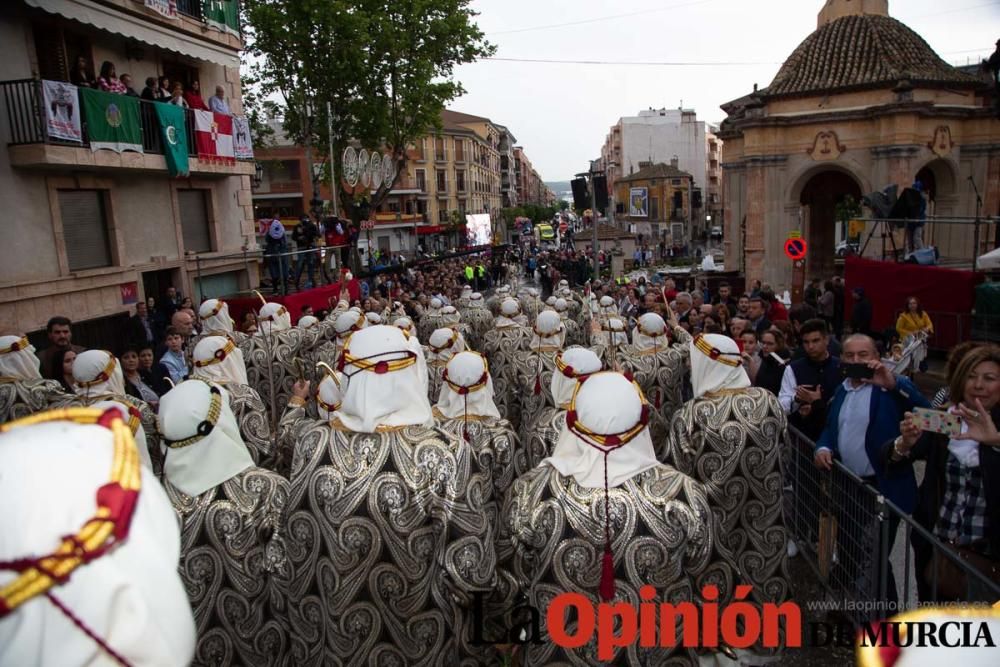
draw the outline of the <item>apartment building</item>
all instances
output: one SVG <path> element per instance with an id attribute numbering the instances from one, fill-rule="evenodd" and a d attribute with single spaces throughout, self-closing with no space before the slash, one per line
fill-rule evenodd
<path id="1" fill-rule="evenodd" d="M 123 119 L 109 107 L 103 118 L 88 117 L 88 108 L 73 88 L 64 85 L 63 109 L 80 114 L 79 137 L 72 141 L 54 137 L 43 92 L 52 88 L 42 81 L 70 82 L 79 59 L 94 78 L 105 62 L 113 63 L 119 76 L 127 72 L 137 93 L 147 78 L 164 75 L 187 86 L 199 80 L 205 100 L 221 85 L 233 115 L 242 113 L 239 62 L 241 43 L 236 0 L 184 0 L 156 5 L 139 0 L 15 0 L 0 5 L 0 42 L 6 46 L 0 65 L 0 190 L 6 215 L 5 242 L 0 247 L 0 332 L 38 332 L 52 315 L 66 315 L 77 321 L 74 340 L 84 345 L 106 345 L 118 339 L 122 322 L 138 299 L 163 296 L 168 285 L 197 300 L 256 287 L 256 270 L 239 255 L 254 239 L 251 193 L 252 160 L 200 159 L 195 148 L 195 115 L 186 109 L 183 130 L 187 138 L 189 175 L 170 176 L 155 106 L 161 103 L 138 100 L 142 140 L 116 152 L 90 141 L 98 126 L 118 128 Z"/>

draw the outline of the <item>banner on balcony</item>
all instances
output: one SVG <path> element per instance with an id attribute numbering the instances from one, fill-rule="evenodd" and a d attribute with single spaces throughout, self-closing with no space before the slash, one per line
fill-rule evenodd
<path id="1" fill-rule="evenodd" d="M 82 143 L 82 137 L 78 88 L 74 85 L 63 82 L 43 80 L 43 96 L 46 115 L 47 133 L 50 138 L 73 142 Z"/>
<path id="2" fill-rule="evenodd" d="M 209 111 L 195 110 L 195 135 L 198 157 L 202 161 L 233 165 L 235 161 L 233 138 L 233 117 Z"/>
<path id="3" fill-rule="evenodd" d="M 236 0 L 205 0 L 204 5 L 204 19 L 209 26 L 218 30 L 240 36 L 239 23 L 239 9 Z"/>
<path id="4" fill-rule="evenodd" d="M 88 137 L 92 151 L 103 149 L 109 149 L 120 153 L 126 151 L 143 152 L 139 105 L 139 98 L 81 87 L 79 91 L 83 104 L 84 118 L 86 118 Z"/>
<path id="5" fill-rule="evenodd" d="M 234 151 L 236 159 L 253 159 L 253 151 L 249 123 L 246 117 L 242 117 L 232 116 L 233 134 Z"/>
<path id="6" fill-rule="evenodd" d="M 176 4 L 176 0 L 145 0 L 145 6 L 150 9 L 168 18 L 175 19 L 179 18 Z"/>
<path id="7" fill-rule="evenodd" d="M 153 105 L 161 128 L 161 139 L 163 146 L 163 151 L 169 174 L 173 176 L 186 176 L 190 173 L 189 164 L 187 136 L 185 122 L 184 108 L 170 104 L 157 103 Z"/>

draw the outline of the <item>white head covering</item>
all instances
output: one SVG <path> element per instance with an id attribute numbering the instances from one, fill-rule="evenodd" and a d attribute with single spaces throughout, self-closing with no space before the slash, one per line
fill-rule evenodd
<path id="1" fill-rule="evenodd" d="M 168 482 L 189 496 L 197 496 L 255 465 L 240 434 L 236 420 L 230 408 L 228 395 L 220 386 L 199 380 L 188 380 L 179 384 L 161 398 L 158 416 L 159 429 L 168 448 L 164 465 L 164 476 Z M 208 429 L 207 424 L 213 424 L 206 436 L 201 433 Z"/>
<path id="2" fill-rule="evenodd" d="M 472 293 L 472 287 L 468 285 L 464 285 L 462 288 L 461 295 L 462 298 L 469 298 Z"/>
<path id="3" fill-rule="evenodd" d="M 599 311 L 601 318 L 606 319 L 610 317 L 618 315 L 619 311 L 612 297 L 605 295 L 598 300 Z"/>
<path id="4" fill-rule="evenodd" d="M 303 329 L 310 329 L 316 327 L 319 323 L 319 319 L 316 317 L 311 315 L 307 315 L 300 318 L 297 324 L 297 327 Z"/>
<path id="5" fill-rule="evenodd" d="M 565 337 L 565 328 L 562 323 L 559 314 L 554 311 L 542 311 L 536 318 L 531 345 L 531 349 L 535 350 L 541 347 L 547 347 L 562 348 Z"/>
<path id="6" fill-rule="evenodd" d="M 624 321 L 617 317 L 609 317 L 601 328 L 608 334 L 609 344 L 618 345 L 624 345 L 628 343 L 628 340 Z"/>
<path id="7" fill-rule="evenodd" d="M 556 372 L 553 373 L 550 388 L 556 407 L 563 409 L 567 408 L 577 384 L 581 379 L 600 371 L 602 366 L 600 358 L 591 349 L 575 346 L 559 353 L 556 358 Z"/>
<path id="8" fill-rule="evenodd" d="M 137 409 L 120 401 L 104 400 L 93 403 L 92 408 L 104 410 L 111 408 L 118 411 L 132 432 L 141 462 L 151 471 L 153 467 L 145 432 L 141 420 L 141 415 Z"/>
<path id="9" fill-rule="evenodd" d="M 557 298 L 555 295 L 552 295 L 546 299 L 546 305 L 554 308 Z"/>
<path id="10" fill-rule="evenodd" d="M 334 322 L 334 328 L 338 338 L 345 339 L 351 334 L 364 328 L 367 323 L 366 317 L 362 314 L 353 310 L 348 310 L 338 316 Z"/>
<path id="11" fill-rule="evenodd" d="M 405 317 L 400 317 L 393 321 L 393 325 L 402 330 L 407 332 L 411 337 L 416 335 L 415 326 L 411 318 L 404 316 Z"/>
<path id="12" fill-rule="evenodd" d="M 437 297 L 432 297 L 429 302 L 428 314 L 436 315 L 438 311 L 442 308 L 443 304 L 442 300 Z"/>
<path id="13" fill-rule="evenodd" d="M 125 385 L 121 367 L 116 358 L 109 352 L 101 350 L 87 350 L 77 355 L 73 363 L 74 388 L 77 394 L 83 396 L 125 395 Z"/>
<path id="14" fill-rule="evenodd" d="M 199 306 L 198 314 L 201 321 L 201 326 L 203 331 L 213 333 L 232 333 L 234 329 L 233 322 L 229 314 L 228 305 L 220 299 L 208 299 Z"/>
<path id="15" fill-rule="evenodd" d="M 194 657 L 196 631 L 190 605 L 178 572 L 180 537 L 174 510 L 153 473 L 140 464 L 138 496 L 125 539 L 102 555 L 78 566 L 67 580 L 51 589 L 51 594 L 104 643 L 133 666 L 188 665 Z M 4 529 L 0 533 L 0 561 L 34 558 L 56 552 L 64 536 L 75 534 L 95 515 L 97 491 L 110 482 L 115 453 L 113 433 L 104 426 L 63 420 L 26 426 L 14 426 L 0 435 L 0 496 L 4 511 Z M 40 594 L 24 602 L 0 620 L 0 665 L 112 665 L 117 663 L 50 600 Z M 0 571 L 0 588 L 18 577 L 14 571 Z"/>
<path id="16" fill-rule="evenodd" d="M 501 297 L 503 297 L 510 294 L 511 290 L 510 286 L 505 284 L 501 286 L 496 289 L 496 294 Z"/>
<path id="17" fill-rule="evenodd" d="M 378 325 L 354 333 L 348 340 L 342 356 L 342 371 L 348 380 L 341 408 L 333 416 L 352 432 L 373 433 L 379 427 L 394 427 L 410 425 L 431 425 L 433 418 L 425 387 L 420 378 L 416 355 L 402 331 L 395 327 Z"/>
<path id="18" fill-rule="evenodd" d="M 218 336 L 208 336 L 198 342 L 193 351 L 193 378 L 213 382 L 244 384 L 249 384 L 242 350 L 229 338 Z"/>
<path id="19" fill-rule="evenodd" d="M 587 430 L 599 436 L 626 433 L 642 424 L 644 414 L 648 418 L 649 407 L 638 386 L 619 373 L 598 372 L 577 385 L 575 399 L 551 457 L 543 460 L 565 476 L 572 476 L 579 485 L 588 488 L 603 488 L 605 478 L 604 462 L 607 461 L 607 478 L 609 488 L 615 488 L 636 475 L 658 464 L 647 424 L 620 448 L 606 455 L 570 424 L 574 419 Z"/>
<path id="20" fill-rule="evenodd" d="M 691 369 L 691 376 L 694 398 L 699 398 L 708 393 L 724 390 L 745 388 L 751 386 L 751 382 L 743 366 L 740 352 L 736 342 L 727 336 L 716 334 L 708 334 L 696 337 L 692 342 L 690 347 Z"/>
<path id="21" fill-rule="evenodd" d="M 470 295 L 469 300 L 469 306 L 472 308 L 481 308 L 485 307 L 485 302 L 484 302 L 482 294 L 478 292 L 475 292 Z"/>
<path id="22" fill-rule="evenodd" d="M 427 362 L 447 362 L 456 354 L 466 350 L 466 344 L 464 338 L 461 333 L 454 329 L 445 327 L 434 330 L 428 341 L 426 356 Z"/>
<path id="23" fill-rule="evenodd" d="M 17 380 L 27 380 L 40 379 L 40 361 L 35 352 L 35 348 L 29 344 L 26 337 L 9 335 L 0 337 L 0 377 L 13 378 Z"/>
<path id="24" fill-rule="evenodd" d="M 382 318 L 380 314 L 376 312 L 371 311 L 366 313 L 365 314 L 365 319 L 369 325 L 375 325 L 382 324 Z"/>
<path id="25" fill-rule="evenodd" d="M 669 341 L 666 336 L 666 323 L 658 313 L 646 313 L 639 318 L 633 330 L 633 344 L 636 351 L 643 352 L 654 349 L 664 349 L 669 346 Z"/>
<path id="26" fill-rule="evenodd" d="M 317 386 L 317 409 L 320 419 L 327 420 L 331 419 L 334 412 L 340 408 L 343 397 L 342 387 L 343 383 L 343 376 L 338 372 L 331 373 L 327 372 Z"/>
<path id="27" fill-rule="evenodd" d="M 500 328 L 518 326 L 518 324 L 513 318 L 517 317 L 520 313 L 520 303 L 514 298 L 508 297 L 503 299 L 500 305 L 500 313 L 495 320 L 495 327 Z"/>
<path id="28" fill-rule="evenodd" d="M 553 304 L 553 307 L 556 312 L 560 314 L 561 319 L 565 320 L 568 316 L 568 304 L 566 300 L 562 298 L 556 298 Z"/>
<path id="29" fill-rule="evenodd" d="M 569 284 L 567 279 L 562 279 L 558 282 L 558 286 L 560 289 L 564 288 L 568 288 Z"/>
<path id="30" fill-rule="evenodd" d="M 458 325 L 461 321 L 461 315 L 454 306 L 446 306 L 440 309 L 440 315 L 442 319 L 442 324 L 445 326 L 451 326 Z"/>
<path id="31" fill-rule="evenodd" d="M 270 302 L 260 308 L 258 315 L 258 325 L 259 331 L 266 333 L 277 332 L 287 330 L 291 328 L 291 317 L 289 312 L 282 304 Z"/>
<path id="32" fill-rule="evenodd" d="M 494 401 L 494 392 L 492 378 L 488 371 L 488 365 L 484 357 L 476 352 L 467 351 L 456 354 L 447 364 L 444 377 L 436 406 L 441 414 L 448 419 L 463 419 L 467 415 L 502 419 Z"/>

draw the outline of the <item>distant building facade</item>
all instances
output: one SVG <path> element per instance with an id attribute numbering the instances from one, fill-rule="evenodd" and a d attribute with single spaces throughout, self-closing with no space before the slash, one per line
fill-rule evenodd
<path id="1" fill-rule="evenodd" d="M 669 164 L 642 165 L 635 173 L 619 178 L 615 184 L 615 220 L 628 226 L 635 235 L 641 235 L 643 244 L 664 244 L 680 247 L 689 243 L 691 237 L 693 176 L 679 168 L 678 161 L 674 160 Z"/>

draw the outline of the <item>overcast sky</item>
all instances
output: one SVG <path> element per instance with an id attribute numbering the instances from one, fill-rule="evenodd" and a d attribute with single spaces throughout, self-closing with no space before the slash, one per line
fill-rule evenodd
<path id="1" fill-rule="evenodd" d="M 469 92 L 451 105 L 452 109 L 484 116 L 509 127 L 544 180 L 566 180 L 589 167 L 588 160 L 598 157 L 607 131 L 622 115 L 635 115 L 640 109 L 683 106 L 695 109 L 700 120 L 718 123 L 725 116 L 718 105 L 752 91 L 753 84 L 768 85 L 784 60 L 814 29 L 822 0 L 506 0 L 473 0 L 480 26 L 498 48 L 496 58 L 594 61 L 738 63 L 733 65 L 698 66 L 605 65 L 483 61 L 458 68 L 457 77 Z M 992 53 L 1000 31 L 1000 0 L 890 0 L 890 13 L 921 35 L 942 58 L 953 64 L 976 62 Z"/>

